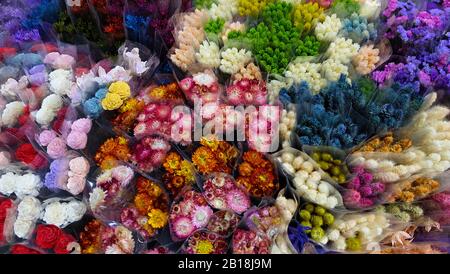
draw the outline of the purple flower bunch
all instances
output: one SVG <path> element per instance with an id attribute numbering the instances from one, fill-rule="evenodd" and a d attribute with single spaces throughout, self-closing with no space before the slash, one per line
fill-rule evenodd
<path id="1" fill-rule="evenodd" d="M 347 188 L 344 194 L 344 202 L 347 207 L 352 208 L 366 208 L 375 205 L 381 194 L 385 192 L 385 187 L 384 183 L 374 180 L 373 175 L 362 167 L 359 166 L 352 169 L 352 172 L 354 176 L 347 184 L 346 187 Z"/>
<path id="2" fill-rule="evenodd" d="M 383 11 L 384 23 L 386 27 L 385 38 L 390 39 L 393 47 L 393 55 L 401 56 L 405 57 L 399 62 L 389 62 L 380 70 L 373 72 L 372 77 L 378 84 L 383 85 L 389 84 L 392 81 L 414 89 L 418 93 L 423 94 L 431 90 L 450 90 L 450 32 L 447 30 L 450 22 L 450 10 L 448 1 L 429 1 L 433 4 L 428 4 L 425 10 L 420 10 L 412 0 L 389 0 L 387 8 Z"/>

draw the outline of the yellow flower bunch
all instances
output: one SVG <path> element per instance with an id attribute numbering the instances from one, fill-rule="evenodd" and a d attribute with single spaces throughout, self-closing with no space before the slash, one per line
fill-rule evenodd
<path id="1" fill-rule="evenodd" d="M 239 0 L 238 10 L 240 15 L 243 16 L 257 16 L 264 7 L 268 4 L 274 1 L 272 0 Z"/>
<path id="2" fill-rule="evenodd" d="M 317 23 L 324 21 L 326 16 L 322 7 L 320 7 L 317 3 L 313 3 L 309 2 L 310 3 L 306 3 L 298 4 L 294 7 L 293 16 L 294 25 L 304 33 L 308 33 L 315 27 Z"/>

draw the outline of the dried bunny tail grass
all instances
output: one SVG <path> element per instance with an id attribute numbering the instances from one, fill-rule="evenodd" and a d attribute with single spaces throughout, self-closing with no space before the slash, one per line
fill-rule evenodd
<path id="1" fill-rule="evenodd" d="M 242 79 L 257 80 L 262 80 L 262 75 L 260 70 L 258 66 L 257 66 L 252 62 L 247 65 L 248 66 L 243 67 L 236 73 L 232 76 L 233 82 L 238 81 Z"/>
<path id="2" fill-rule="evenodd" d="M 180 22 L 181 28 L 190 27 L 198 28 L 199 29 L 203 29 L 204 24 L 208 21 L 209 17 L 207 12 L 203 10 L 199 10 L 197 9 L 193 12 L 191 12 L 184 14 Z"/>
<path id="3" fill-rule="evenodd" d="M 399 179 L 400 181 L 400 176 L 397 174 L 393 172 L 378 172 L 374 174 L 374 179 L 384 182 L 389 182 L 389 183 L 398 181 Z"/>
<path id="4" fill-rule="evenodd" d="M 444 120 L 446 121 L 437 121 L 432 124 L 433 127 L 439 132 L 449 132 L 450 130 L 450 121 L 448 121 Z"/>
<path id="5" fill-rule="evenodd" d="M 442 106 L 434 106 L 427 111 L 428 123 L 431 121 L 437 121 L 442 120 L 446 118 L 450 112 L 450 109 L 446 107 Z"/>

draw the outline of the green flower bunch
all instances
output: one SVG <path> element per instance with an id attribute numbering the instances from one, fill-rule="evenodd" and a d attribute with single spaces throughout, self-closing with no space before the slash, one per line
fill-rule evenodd
<path id="1" fill-rule="evenodd" d="M 334 0 L 331 7 L 330 11 L 330 15 L 331 14 L 335 13 L 338 17 L 343 18 L 349 17 L 354 13 L 359 13 L 360 7 L 359 1 L 357 0 Z"/>
<path id="2" fill-rule="evenodd" d="M 213 3 L 216 3 L 216 0 L 194 0 L 194 2 L 193 3 L 196 8 L 201 9 L 209 9 Z"/>
<path id="3" fill-rule="evenodd" d="M 417 219 L 422 216 L 423 216 L 424 211 L 423 210 L 420 206 L 408 203 L 400 203 L 396 204 L 392 204 L 386 205 L 384 207 L 385 212 L 389 213 L 390 214 L 404 222 L 409 222 Z"/>
<path id="4" fill-rule="evenodd" d="M 223 19 L 219 18 L 215 19 L 211 19 L 205 24 L 204 29 L 206 33 L 219 34 L 222 30 L 225 23 L 225 22 Z"/>
<path id="5" fill-rule="evenodd" d="M 326 236 L 325 230 L 334 223 L 334 216 L 328 211 L 325 208 L 309 203 L 302 208 L 299 213 L 300 223 L 302 226 L 312 228 L 306 231 L 310 238 L 315 241 L 319 242 Z"/>
<path id="6" fill-rule="evenodd" d="M 299 56 L 313 56 L 318 55 L 321 44 L 317 39 L 315 36 L 309 36 L 309 35 L 300 40 L 298 47 L 296 49 L 296 55 Z"/>

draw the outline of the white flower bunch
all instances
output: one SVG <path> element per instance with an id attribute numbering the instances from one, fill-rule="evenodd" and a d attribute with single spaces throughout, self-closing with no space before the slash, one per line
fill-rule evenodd
<path id="1" fill-rule="evenodd" d="M 330 16 L 326 16 L 324 22 L 319 22 L 316 26 L 315 30 L 315 34 L 318 40 L 322 41 L 331 42 L 335 40 L 342 26 L 342 22 L 341 21 L 336 15 L 337 14 L 333 14 Z"/>
<path id="2" fill-rule="evenodd" d="M 72 87 L 73 83 L 74 85 L 73 78 L 72 70 L 58 69 L 53 71 L 49 74 L 49 87 L 52 92 L 61 96 L 65 95 L 69 92 Z"/>
<path id="3" fill-rule="evenodd" d="M 131 80 L 132 76 L 130 75 L 130 71 L 126 70 L 121 66 L 116 66 L 112 69 L 106 73 L 105 69 L 102 66 L 98 67 L 98 75 L 99 76 L 95 77 L 95 81 L 100 85 L 107 85 L 113 82 L 120 81 L 122 81 L 127 82 Z"/>
<path id="4" fill-rule="evenodd" d="M 360 47 L 359 44 L 355 43 L 350 39 L 346 39 L 341 37 L 339 37 L 331 43 L 326 52 L 325 51 L 325 56 L 327 57 L 343 64 L 347 64 L 351 62 L 352 58 L 357 54 Z"/>
<path id="5" fill-rule="evenodd" d="M 356 213 L 348 214 L 336 219 L 334 223 L 327 229 L 327 237 L 332 243 L 332 247 L 337 250 L 346 250 L 347 246 L 346 239 L 356 237 L 361 241 L 363 249 L 366 249 L 366 245 L 373 242 L 377 242 L 381 238 L 382 238 L 387 229 L 390 225 L 389 220 L 383 212 L 369 212 L 360 214 Z"/>
<path id="6" fill-rule="evenodd" d="M 279 128 L 280 136 L 281 134 L 282 146 L 283 148 L 290 147 L 290 138 L 292 131 L 295 127 L 296 117 L 296 113 L 294 109 L 289 110 L 283 109 Z"/>
<path id="7" fill-rule="evenodd" d="M 17 215 L 16 219 L 14 223 L 14 232 L 17 237 L 25 239 L 29 237 L 34 229 L 37 220 L 40 218 L 42 209 L 40 201 L 36 198 L 31 196 L 25 196 L 19 204 L 17 208 Z"/>
<path id="8" fill-rule="evenodd" d="M 292 62 L 288 66 L 288 68 L 285 73 L 285 76 L 287 79 L 287 82 L 289 86 L 291 85 L 288 80 L 291 79 L 293 84 L 298 84 L 303 81 L 307 82 L 310 89 L 316 94 L 326 85 L 326 82 L 320 74 L 321 64 L 302 61 L 302 60 L 298 58 Z"/>
<path id="9" fill-rule="evenodd" d="M 35 114 L 35 118 L 36 122 L 43 126 L 48 126 L 53 120 L 56 116 L 58 111 L 62 108 L 63 104 L 63 100 L 61 96 L 57 94 L 51 94 L 45 98 L 42 102 L 41 107 Z"/>
<path id="10" fill-rule="evenodd" d="M 6 98 L 10 100 L 13 100 L 19 97 L 17 96 L 24 91 L 27 88 L 28 84 L 28 80 L 26 76 L 22 76 L 17 82 L 14 78 L 9 78 L 5 83 L 0 86 L 0 94 Z"/>
<path id="11" fill-rule="evenodd" d="M 228 34 L 232 31 L 237 31 L 244 32 L 246 29 L 246 25 L 238 21 L 234 22 L 226 22 L 221 35 L 221 38 L 224 43 L 228 40 Z"/>
<path id="12" fill-rule="evenodd" d="M 332 81 L 336 81 L 340 78 L 341 74 L 348 75 L 348 66 L 334 59 L 328 59 L 323 62 L 321 68 L 321 72 L 323 76 L 326 80 Z"/>
<path id="13" fill-rule="evenodd" d="M 213 19 L 221 18 L 225 20 L 225 21 L 229 21 L 233 19 L 233 16 L 237 14 L 238 10 L 238 0 L 220 0 L 216 2 L 218 3 L 213 3 L 208 11 L 209 16 Z"/>
<path id="14" fill-rule="evenodd" d="M 150 67 L 148 66 L 146 61 L 142 61 L 139 55 L 139 48 L 134 48 L 130 51 L 127 51 L 127 50 L 126 46 L 123 53 L 124 62 L 125 61 L 127 65 L 127 67 L 131 72 L 132 75 L 140 76 L 147 71 Z"/>
<path id="15" fill-rule="evenodd" d="M 381 11 L 381 1 L 379 0 L 360 0 L 360 6 L 359 15 L 365 17 L 369 20 L 373 20 L 377 18 L 379 15 Z"/>
<path id="16" fill-rule="evenodd" d="M 279 95 L 280 90 L 283 88 L 288 88 L 288 84 L 286 83 L 284 79 L 273 79 L 267 83 L 267 88 L 269 96 L 269 102 L 273 103 L 274 102 L 275 102 Z"/>
<path id="17" fill-rule="evenodd" d="M 211 69 L 219 67 L 220 63 L 220 51 L 219 47 L 216 43 L 212 42 L 209 42 L 205 40 L 200 46 L 198 51 L 195 55 L 197 62 L 198 62 L 206 68 Z"/>
<path id="18" fill-rule="evenodd" d="M 305 199 L 327 208 L 328 209 L 332 209 L 338 206 L 342 206 L 343 204 L 341 195 L 331 184 L 323 180 L 323 173 L 314 161 L 301 152 L 293 149 L 286 149 L 276 158 L 281 164 L 283 170 L 289 174 L 294 176 L 293 183 L 297 194 Z"/>
<path id="19" fill-rule="evenodd" d="M 233 74 L 238 72 L 241 68 L 246 66 L 252 59 L 252 54 L 250 51 L 243 49 L 238 50 L 237 48 L 229 48 L 221 52 L 221 56 L 220 69 L 221 71 L 229 74 Z"/>
<path id="20" fill-rule="evenodd" d="M 12 127 L 17 124 L 18 120 L 19 117 L 23 114 L 25 109 L 25 105 L 23 102 L 19 101 L 14 101 L 7 104 L 6 105 L 1 115 L 1 125 L 8 127 Z"/>
<path id="21" fill-rule="evenodd" d="M 45 223 L 55 225 L 59 227 L 63 228 L 72 223 L 81 220 L 87 209 L 85 204 L 83 202 L 73 199 L 68 200 L 70 201 L 60 201 L 52 199 L 48 201 L 44 201 L 44 211 L 42 219 Z"/>
<path id="22" fill-rule="evenodd" d="M 0 192 L 4 195 L 8 196 L 14 193 L 20 198 L 28 195 L 31 196 L 37 196 L 41 187 L 42 187 L 42 183 L 39 176 L 31 173 L 27 173 L 23 175 L 19 175 L 11 172 L 8 172 L 0 177 Z"/>

